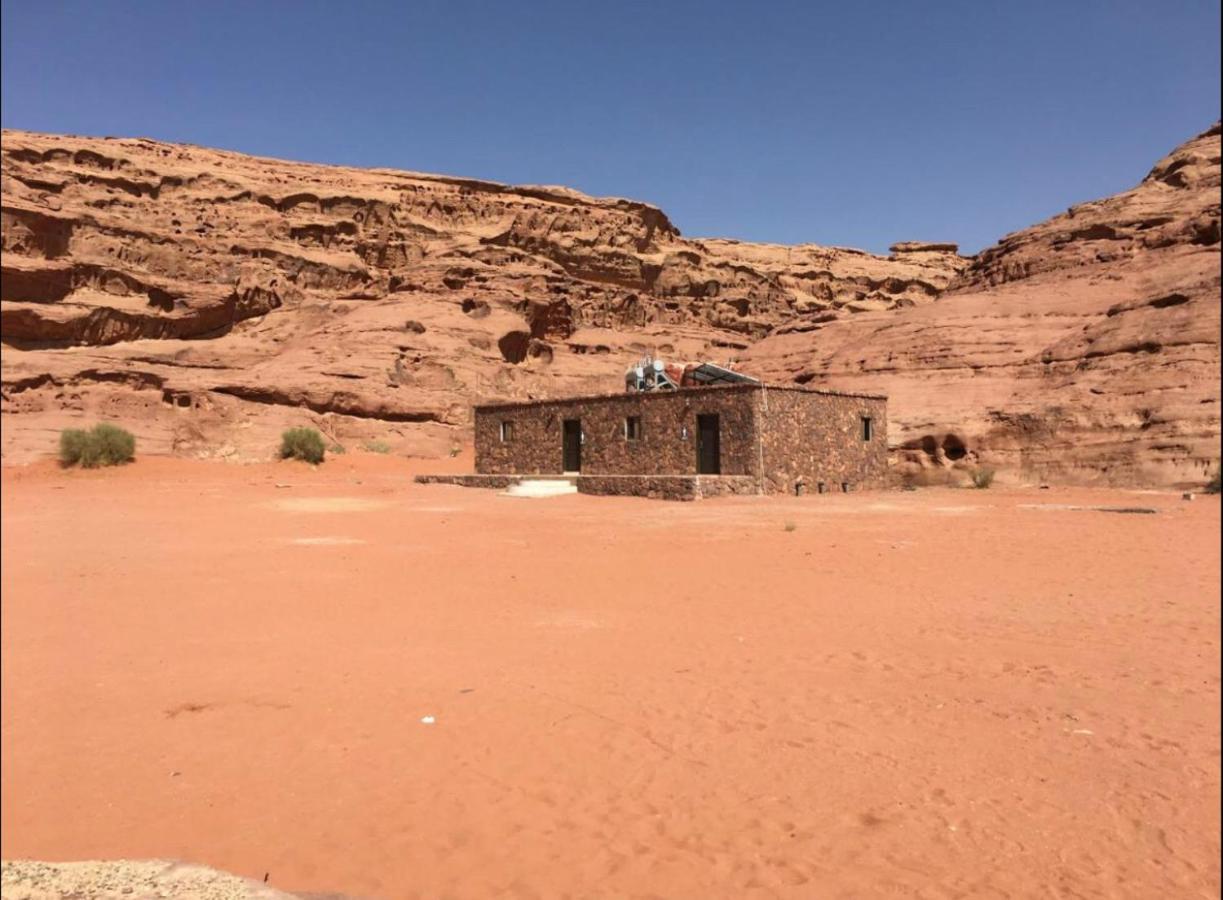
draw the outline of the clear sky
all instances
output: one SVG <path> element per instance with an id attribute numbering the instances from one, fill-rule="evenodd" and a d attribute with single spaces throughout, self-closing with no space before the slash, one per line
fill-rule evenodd
<path id="1" fill-rule="evenodd" d="M 686 235 L 845 245 L 883 252 L 894 240 L 955 240 L 969 253 L 1078 202 L 1132 187 L 1158 158 L 1217 120 L 1220 108 L 1219 0 L 1017 2 L 658 2 L 359 0 L 348 2 L 65 0 L 3 2 L 2 119 L 4 127 L 92 135 L 143 136 L 316 162 L 403 168 L 520 183 L 565 184 L 595 195 L 624 196 L 659 204 Z"/>

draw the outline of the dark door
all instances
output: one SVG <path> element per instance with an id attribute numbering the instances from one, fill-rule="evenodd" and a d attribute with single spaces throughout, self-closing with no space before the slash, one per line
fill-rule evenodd
<path id="1" fill-rule="evenodd" d="M 580 420 L 563 420 L 563 472 L 579 472 L 581 468 L 581 425 Z"/>
<path id="2" fill-rule="evenodd" d="M 698 474 L 720 474 L 720 427 L 719 416 L 715 414 L 697 415 L 697 440 Z"/>

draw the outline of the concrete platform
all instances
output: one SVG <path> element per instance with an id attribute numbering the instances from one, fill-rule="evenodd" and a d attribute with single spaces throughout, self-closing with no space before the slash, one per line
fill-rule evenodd
<path id="1" fill-rule="evenodd" d="M 548 498 L 568 494 L 578 493 L 578 487 L 567 479 L 526 479 L 510 486 L 502 493 L 508 496 L 538 499 Z"/>

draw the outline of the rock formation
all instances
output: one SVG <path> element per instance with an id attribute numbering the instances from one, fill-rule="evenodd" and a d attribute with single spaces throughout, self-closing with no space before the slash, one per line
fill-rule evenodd
<path id="1" fill-rule="evenodd" d="M 852 250 L 684 240 L 660 209 L 642 203 L 589 197 L 560 187 L 519 187 L 431 175 L 298 164 L 146 140 L 87 139 L 5 131 L 3 142 L 3 282 L 0 294 L 5 462 L 23 461 L 47 453 L 63 425 L 82 418 L 121 420 L 136 432 L 143 451 L 266 459 L 285 424 L 315 423 L 341 444 L 377 438 L 410 452 L 434 455 L 465 439 L 473 400 L 619 388 L 625 365 L 645 351 L 725 361 L 784 324 L 829 321 L 856 311 L 894 309 L 931 302 L 966 263 L 951 245 L 905 245 L 887 258 Z"/>
<path id="2" fill-rule="evenodd" d="M 765 378 L 890 392 L 893 447 L 910 466 L 997 464 L 1045 476 L 1159 482 L 1194 481 L 1219 455 L 1219 134 L 1217 126 L 1162 161 L 1139 187 L 1016 233 L 970 261 L 943 243 L 900 243 L 885 257 L 847 249 L 683 238 L 661 210 L 642 202 L 588 197 L 566 188 L 519 186 L 416 173 L 306 165 L 139 139 L 91 139 L 5 131 L 2 149 L 3 267 L 0 306 L 4 462 L 22 462 L 52 452 L 59 428 L 85 420 L 118 420 L 137 434 L 141 451 L 252 459 L 270 457 L 285 426 L 311 423 L 342 445 L 377 439 L 403 452 L 433 455 L 466 440 L 472 402 L 619 389 L 624 366 L 643 352 L 738 363 Z"/>
<path id="3" fill-rule="evenodd" d="M 1009 236 L 977 256 L 934 305 L 782 327 L 747 351 L 743 365 L 768 378 L 883 391 L 890 395 L 890 440 L 901 462 L 924 468 L 1002 466 L 1027 478 L 1139 484 L 1200 484 L 1220 460 L 1220 130 L 1217 124 L 1161 160 L 1136 188 L 1106 199 L 1078 205 L 1045 222 Z"/>

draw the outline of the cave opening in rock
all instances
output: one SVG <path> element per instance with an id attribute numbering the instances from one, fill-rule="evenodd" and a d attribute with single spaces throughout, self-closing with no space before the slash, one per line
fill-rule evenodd
<path id="1" fill-rule="evenodd" d="M 462 311 L 473 318 L 483 318 L 487 316 L 491 313 L 491 307 L 486 301 L 467 298 L 462 301 L 461 306 Z"/>
<path id="2" fill-rule="evenodd" d="M 503 358 L 507 362 L 514 364 L 522 363 L 526 358 L 530 344 L 530 333 L 525 331 L 511 331 L 502 336 L 498 342 L 498 347 Z"/>
<path id="3" fill-rule="evenodd" d="M 942 446 L 943 453 L 946 459 L 953 462 L 964 459 L 968 453 L 967 448 L 962 440 L 957 436 L 953 434 L 949 434 L 943 439 Z"/>

